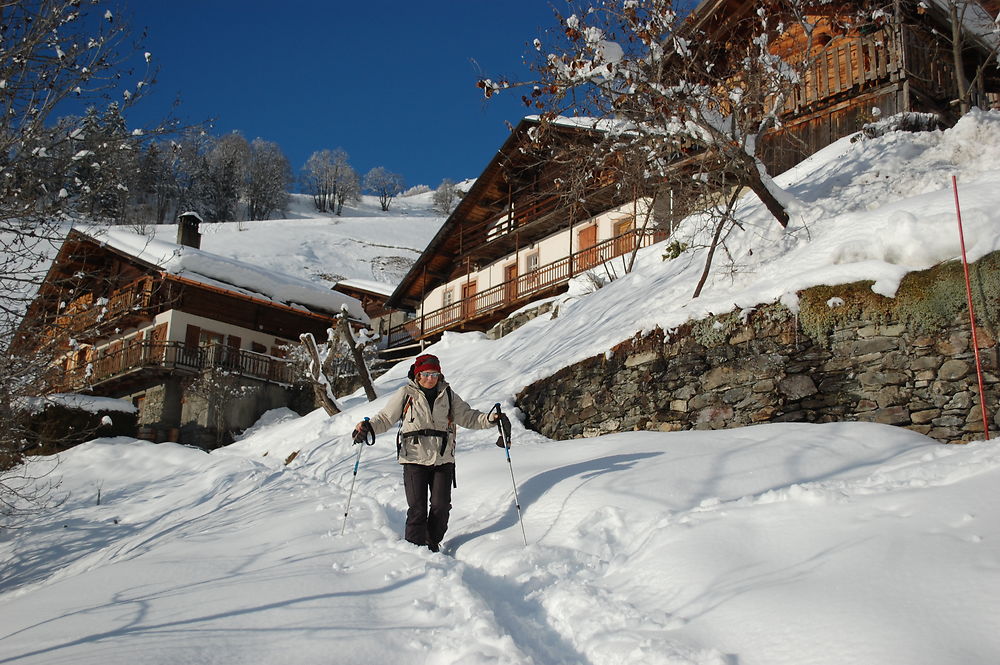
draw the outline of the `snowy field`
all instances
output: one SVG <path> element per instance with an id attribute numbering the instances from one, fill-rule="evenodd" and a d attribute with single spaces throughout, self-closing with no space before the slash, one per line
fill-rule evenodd
<path id="1" fill-rule="evenodd" d="M 357 451 L 348 438 L 355 421 L 374 413 L 404 380 L 406 368 L 398 365 L 376 382 L 379 400 L 369 405 L 362 393 L 342 397 L 345 414 L 272 412 L 233 446 L 208 454 L 187 447 L 123 439 L 97 440 L 37 464 L 58 464 L 60 507 L 32 517 L 0 539 L 0 664 L 302 664 L 745 665 L 993 665 L 1000 662 L 1000 505 L 992 498 L 1000 481 L 1000 448 L 995 441 L 948 447 L 903 429 L 864 423 L 765 425 L 721 432 L 629 433 L 563 442 L 547 440 L 517 423 L 514 395 L 530 382 L 656 325 L 674 327 L 691 317 L 779 300 L 795 307 L 794 290 L 817 284 L 873 279 L 877 291 L 891 295 L 903 274 L 959 255 L 951 176 L 957 175 L 970 259 L 997 249 L 1000 241 L 1000 114 L 974 114 L 946 133 L 898 134 L 860 143 L 841 141 L 778 180 L 798 200 L 789 230 L 783 231 L 749 200 L 741 213 L 746 232 L 730 241 L 735 266 L 719 264 L 701 299 L 689 300 L 702 264 L 697 250 L 665 263 L 657 246 L 642 253 L 634 272 L 591 293 L 580 287 L 561 297 L 559 317 L 539 318 L 497 342 L 475 333 L 448 335 L 434 347 L 455 390 L 482 411 L 499 401 L 515 418 L 510 467 L 493 431 L 461 432 L 448 557 L 401 542 L 405 503 L 391 433 L 363 450 L 349 516 L 344 516 Z M 281 229 L 293 263 L 308 274 L 328 249 Z M 522 510 L 514 509 L 514 481 Z"/>

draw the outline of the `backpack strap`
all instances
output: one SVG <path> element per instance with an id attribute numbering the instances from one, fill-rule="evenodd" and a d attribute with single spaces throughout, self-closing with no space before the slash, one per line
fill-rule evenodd
<path id="1" fill-rule="evenodd" d="M 401 455 L 402 445 L 402 427 L 406 416 L 412 405 L 412 397 L 408 394 L 407 396 L 401 413 L 399 426 L 397 430 L 396 449 L 397 447 L 397 461 Z"/>
<path id="2" fill-rule="evenodd" d="M 446 390 L 447 395 L 449 404 L 448 409 L 448 431 L 454 431 L 453 406 L 452 391 L 449 385 Z"/>
<path id="3" fill-rule="evenodd" d="M 448 429 L 449 433 L 454 433 L 455 429 L 453 417 L 453 406 L 452 391 L 449 385 L 446 390 L 449 402 L 448 413 L 448 418 L 449 422 Z M 457 488 L 457 482 L 456 471 L 457 465 L 453 464 L 452 471 L 452 476 L 453 488 Z M 442 447 L 442 456 L 445 450 Z M 456 440 L 456 449 L 457 447 L 457 438 Z"/>

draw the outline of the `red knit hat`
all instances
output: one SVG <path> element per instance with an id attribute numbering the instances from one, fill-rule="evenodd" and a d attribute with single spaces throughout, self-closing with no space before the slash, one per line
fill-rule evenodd
<path id="1" fill-rule="evenodd" d="M 414 364 L 414 375 L 418 375 L 422 372 L 441 372 L 440 362 L 436 356 L 430 354 L 426 354 L 416 357 Z"/>

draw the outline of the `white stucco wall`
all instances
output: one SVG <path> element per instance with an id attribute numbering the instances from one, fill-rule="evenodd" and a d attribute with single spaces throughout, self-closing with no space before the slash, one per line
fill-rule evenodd
<path id="1" fill-rule="evenodd" d="M 240 348 L 250 350 L 253 342 L 263 345 L 269 354 L 271 348 L 276 345 L 294 342 L 296 340 L 288 340 L 252 330 L 175 310 L 168 310 L 157 315 L 151 325 L 123 330 L 116 336 L 108 338 L 95 347 L 99 350 L 105 349 L 115 341 L 132 337 L 138 332 L 144 333 L 166 322 L 167 326 L 166 342 L 185 342 L 188 324 L 213 332 L 224 335 L 227 341 L 230 336 L 240 337 Z"/>
<path id="2" fill-rule="evenodd" d="M 629 203 L 624 205 L 583 221 L 534 243 L 530 243 L 518 249 L 516 253 L 510 254 L 461 278 L 452 281 L 431 291 L 424 300 L 421 314 L 439 309 L 445 305 L 445 293 L 449 291 L 453 294 L 453 302 L 458 302 L 461 298 L 463 285 L 472 281 L 476 281 L 476 292 L 480 293 L 505 281 L 506 267 L 516 261 L 518 265 L 518 275 L 528 274 L 527 264 L 529 254 L 539 253 L 538 266 L 542 267 L 565 258 L 580 249 L 578 237 L 581 231 L 593 225 L 597 226 L 597 243 L 614 238 L 614 227 L 615 223 L 631 217 L 640 217 L 643 202 Z"/>

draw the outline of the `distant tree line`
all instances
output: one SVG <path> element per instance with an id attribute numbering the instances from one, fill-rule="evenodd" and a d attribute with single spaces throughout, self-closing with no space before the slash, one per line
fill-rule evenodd
<path id="1" fill-rule="evenodd" d="M 196 211 L 209 222 L 264 220 L 286 211 L 294 179 L 288 159 L 278 144 L 258 137 L 250 142 L 238 132 L 213 137 L 204 126 L 190 127 L 169 135 L 162 132 L 146 135 L 128 129 L 121 104 L 112 102 L 102 111 L 90 106 L 82 117 L 62 116 L 48 132 L 70 140 L 49 141 L 26 166 L 17 194 L 27 205 L 47 201 L 97 222 L 141 228 L 147 225 L 172 223 L 181 212 Z M 404 177 L 379 165 L 360 178 L 349 162 L 348 152 L 340 148 L 315 151 L 302 168 L 298 182 L 303 192 L 312 196 L 316 211 L 341 215 L 345 204 L 360 201 L 363 190 L 378 198 L 382 211 L 388 211 L 393 200 L 405 191 Z M 453 184 L 448 180 L 441 185 L 451 191 Z"/>
<path id="2" fill-rule="evenodd" d="M 360 200 L 362 191 L 367 191 L 378 198 L 382 211 L 388 211 L 394 198 L 404 192 L 405 184 L 403 176 L 389 171 L 380 165 L 372 169 L 361 179 L 349 163 L 349 156 L 341 147 L 333 150 L 325 149 L 313 153 L 303 167 L 300 180 L 301 186 L 305 192 L 312 195 L 316 210 L 320 212 L 331 212 L 341 216 L 345 203 Z"/>
<path id="3" fill-rule="evenodd" d="M 203 127 L 190 127 L 167 139 L 161 132 L 144 138 L 128 129 L 120 104 L 112 101 L 102 112 L 91 106 L 82 117 L 63 116 L 50 131 L 53 135 L 70 136 L 70 140 L 51 141 L 21 176 L 24 186 L 18 189 L 18 196 L 35 203 L 46 199 L 80 215 L 99 222 L 137 227 L 173 222 L 180 213 L 193 210 L 211 222 L 267 219 L 287 209 L 290 188 L 295 184 L 290 163 L 278 144 L 259 138 L 249 141 L 238 132 L 215 137 Z M 312 196 L 316 211 L 341 215 L 345 204 L 360 201 L 363 190 L 378 198 L 382 210 L 388 211 L 393 200 L 404 192 L 405 178 L 378 165 L 361 178 L 351 166 L 347 152 L 340 148 L 315 151 L 300 170 L 299 184 L 303 192 Z M 446 179 L 436 193 L 435 207 L 447 214 L 455 198 L 454 182 Z"/>
<path id="4" fill-rule="evenodd" d="M 177 138 L 165 139 L 160 136 L 140 141 L 127 128 L 118 103 L 112 103 L 102 112 L 91 106 L 82 117 L 62 117 L 49 132 L 70 137 L 69 141 L 49 142 L 43 158 L 32 160 L 19 175 L 23 180 L 16 194 L 26 205 L 61 202 L 61 208 L 98 222 L 139 226 L 172 222 L 178 213 L 193 209 L 212 221 L 261 220 L 287 208 L 289 187 L 293 181 L 289 162 L 277 144 L 258 138 L 249 143 L 239 132 L 211 138 L 202 128 L 190 128 Z"/>

